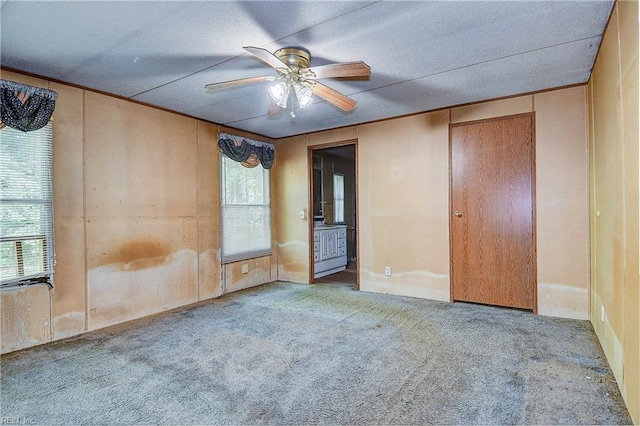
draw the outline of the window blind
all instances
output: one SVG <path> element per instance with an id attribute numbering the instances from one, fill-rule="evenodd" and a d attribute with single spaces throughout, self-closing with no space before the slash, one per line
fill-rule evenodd
<path id="1" fill-rule="evenodd" d="M 50 122 L 39 130 L 24 132 L 7 127 L 0 131 L 0 285 L 7 286 L 40 282 L 50 282 L 53 271 L 53 212 L 52 173 L 52 124 Z"/>
<path id="2" fill-rule="evenodd" d="M 340 174 L 333 174 L 334 208 L 334 223 L 344 223 L 345 220 L 344 215 L 345 206 L 344 193 L 344 175 Z"/>
<path id="3" fill-rule="evenodd" d="M 221 244 L 221 259 L 223 263 L 227 263 L 271 254 L 271 226 L 270 209 L 269 170 L 261 167 L 248 168 L 221 153 L 221 227 L 222 231 Z"/>

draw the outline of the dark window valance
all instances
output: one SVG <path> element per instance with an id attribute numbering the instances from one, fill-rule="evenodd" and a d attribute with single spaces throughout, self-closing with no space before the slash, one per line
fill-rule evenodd
<path id="1" fill-rule="evenodd" d="M 242 163 L 243 166 L 251 168 L 261 164 L 263 168 L 270 169 L 273 164 L 275 154 L 273 145 L 268 143 L 256 141 L 220 132 L 218 145 L 223 153 L 233 160 Z"/>
<path id="2" fill-rule="evenodd" d="M 56 92 L 41 88 L 30 86 L 7 80 L 0 80 L 0 93 L 1 119 L 0 128 L 7 126 L 26 132 L 37 130 L 43 127 L 48 123 L 55 108 L 55 102 L 58 96 Z"/>

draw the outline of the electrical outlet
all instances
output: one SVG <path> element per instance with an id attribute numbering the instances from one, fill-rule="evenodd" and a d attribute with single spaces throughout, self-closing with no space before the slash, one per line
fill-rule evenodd
<path id="1" fill-rule="evenodd" d="M 601 305 L 601 321 L 604 322 L 606 317 L 605 312 L 605 310 L 604 305 Z"/>
<path id="2" fill-rule="evenodd" d="M 386 276 L 390 277 L 392 273 L 392 268 L 389 266 L 385 266 L 385 276 Z"/>
<path id="3" fill-rule="evenodd" d="M 300 210 L 299 215 L 300 219 L 305 219 L 306 214 L 305 211 L 306 210 Z"/>
<path id="4" fill-rule="evenodd" d="M 248 274 L 249 270 L 248 264 L 246 262 L 244 265 L 243 263 L 241 268 L 242 274 Z"/>

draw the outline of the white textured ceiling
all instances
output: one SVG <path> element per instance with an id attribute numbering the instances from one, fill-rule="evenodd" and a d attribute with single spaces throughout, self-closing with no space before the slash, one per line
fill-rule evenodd
<path id="1" fill-rule="evenodd" d="M 254 1 L 250 2 L 188 1 L 41 2 L 4 0 L 1 7 L 1 66 L 94 89 L 272 138 L 279 138 L 437 109 L 444 107 L 587 82 L 614 1 L 390 1 L 368 2 L 325 1 Z M 321 80 L 326 84 L 358 101 L 356 110 L 346 113 L 319 99 L 292 119 L 286 114 L 276 118 L 266 116 L 270 101 L 264 83 L 210 92 L 203 89 L 206 84 L 247 77 L 278 74 L 241 48 L 252 45 L 273 51 L 286 46 L 303 46 L 312 53 L 311 66 L 361 60 L 372 67 L 370 80 Z"/>

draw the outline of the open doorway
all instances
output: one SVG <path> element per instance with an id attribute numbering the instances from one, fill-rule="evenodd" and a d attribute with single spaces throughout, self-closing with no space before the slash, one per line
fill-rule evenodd
<path id="1" fill-rule="evenodd" d="M 357 145 L 355 140 L 331 144 L 308 147 L 310 191 L 309 201 L 310 223 L 310 282 L 321 284 L 338 284 L 352 286 L 358 290 L 358 281 L 357 188 Z"/>

